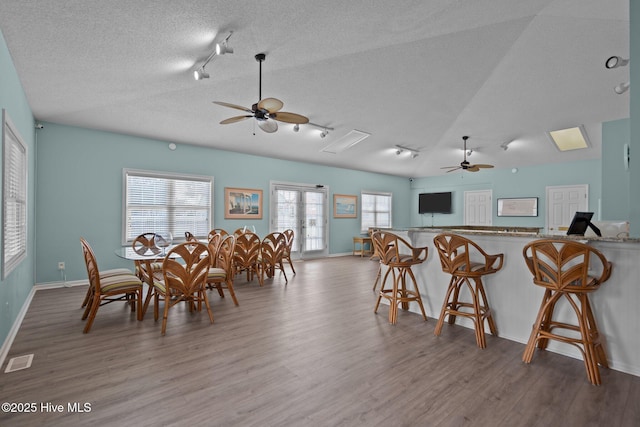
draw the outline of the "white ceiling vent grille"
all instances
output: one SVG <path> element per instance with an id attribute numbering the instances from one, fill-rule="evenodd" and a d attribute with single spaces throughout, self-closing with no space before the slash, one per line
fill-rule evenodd
<path id="1" fill-rule="evenodd" d="M 358 143 L 370 136 L 370 134 L 365 132 L 356 130 L 354 129 L 347 134 L 336 141 L 326 146 L 321 151 L 329 153 L 336 154 L 340 153 L 354 146 Z"/>
<path id="2" fill-rule="evenodd" d="M 31 366 L 34 355 L 32 354 L 25 355 L 16 357 L 10 359 L 6 367 L 5 372 L 6 373 L 12 372 L 20 370 L 29 368 Z"/>

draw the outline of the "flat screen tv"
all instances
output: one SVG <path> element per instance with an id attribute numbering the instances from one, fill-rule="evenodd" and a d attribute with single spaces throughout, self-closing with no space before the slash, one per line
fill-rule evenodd
<path id="1" fill-rule="evenodd" d="M 452 192 L 438 192 L 436 193 L 423 193 L 419 194 L 419 214 L 430 213 L 452 213 Z"/>
<path id="2" fill-rule="evenodd" d="M 596 226 L 591 223 L 591 219 L 594 213 L 592 212 L 576 212 L 567 231 L 567 235 L 577 235 L 584 236 L 586 229 L 590 227 L 594 232 L 597 236 L 601 236 L 601 232 Z"/>

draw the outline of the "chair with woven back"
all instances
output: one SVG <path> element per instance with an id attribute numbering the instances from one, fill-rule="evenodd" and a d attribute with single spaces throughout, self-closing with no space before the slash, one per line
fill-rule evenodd
<path id="1" fill-rule="evenodd" d="M 283 233 L 275 232 L 267 234 L 260 244 L 260 252 L 258 260 L 259 278 L 260 286 L 263 286 L 265 277 L 274 277 L 275 273 L 275 270 L 279 269 L 283 273 L 286 283 L 288 281 L 283 264 L 283 255 L 286 244 L 286 238 Z"/>
<path id="2" fill-rule="evenodd" d="M 180 302 L 184 302 L 189 306 L 189 311 L 200 310 L 204 301 L 211 324 L 214 320 L 206 290 L 206 283 L 211 261 L 208 244 L 200 242 L 189 241 L 179 244 L 172 248 L 167 254 L 162 264 L 163 279 L 155 281 L 153 285 L 154 291 L 154 320 L 158 321 L 160 301 L 164 301 L 164 308 L 161 334 L 165 336 L 169 309 Z"/>
<path id="3" fill-rule="evenodd" d="M 558 239 L 541 239 L 529 243 L 522 249 L 526 264 L 533 276 L 533 283 L 545 289 L 540 308 L 522 358 L 525 363 L 531 363 L 536 348 L 545 350 L 550 339 L 572 345 L 578 349 L 583 357 L 588 379 L 593 385 L 601 385 L 601 378 L 598 365 L 608 367 L 606 354 L 588 296 L 597 290 L 601 285 L 609 279 L 612 271 L 612 265 L 601 252 L 585 243 Z M 575 316 L 577 322 L 569 323 L 567 315 L 554 315 L 554 311 L 561 301 L 566 302 Z"/>
<path id="4" fill-rule="evenodd" d="M 240 274 L 244 271 L 247 276 L 247 281 L 252 281 L 254 276 L 259 274 L 258 267 L 258 259 L 260 251 L 260 239 L 258 235 L 252 232 L 247 232 L 237 235 L 234 234 L 236 238 L 236 246 L 234 256 L 235 274 Z"/>
<path id="5" fill-rule="evenodd" d="M 222 237 L 229 235 L 229 233 L 225 230 L 221 228 L 215 228 L 209 231 L 208 237 L 209 241 L 211 239 L 213 235 L 218 234 Z"/>
<path id="6" fill-rule="evenodd" d="M 477 345 L 481 348 L 486 348 L 486 341 L 484 327 L 484 321 L 488 323 L 490 333 L 497 337 L 497 330 L 486 295 L 482 280 L 483 276 L 496 273 L 501 269 L 503 264 L 504 254 L 489 255 L 477 244 L 468 238 L 452 233 L 442 233 L 434 237 L 434 244 L 439 255 L 443 272 L 451 275 L 444 302 L 434 332 L 436 336 L 440 335 L 445 319 L 448 315 L 448 324 L 454 324 L 457 316 L 465 317 L 473 320 Z M 462 289 L 467 289 L 470 294 L 470 301 L 461 301 L 460 297 Z"/>
<path id="7" fill-rule="evenodd" d="M 234 255 L 236 244 L 236 238 L 232 235 L 228 235 L 221 238 L 220 242 L 212 244 L 210 240 L 210 253 L 215 254 L 212 258 L 212 262 L 208 272 L 207 282 L 207 286 L 210 290 L 215 287 L 218 291 L 219 295 L 224 298 L 223 289 L 227 288 L 236 307 L 238 303 L 234 289 L 233 284 L 235 274 L 234 265 Z M 218 233 L 216 236 L 220 236 Z"/>
<path id="8" fill-rule="evenodd" d="M 156 244 L 158 234 L 149 232 L 151 233 L 143 233 L 135 238 L 132 243 L 132 247 L 135 252 L 141 254 L 153 253 L 158 255 L 158 259 L 162 259 L 162 251 Z M 162 261 L 154 261 L 154 262 L 134 260 L 136 275 L 142 280 L 147 279 L 147 282 L 151 282 L 148 279 L 154 275 L 161 275 L 162 269 Z M 150 267 L 151 271 L 147 271 Z"/>
<path id="9" fill-rule="evenodd" d="M 131 312 L 137 312 L 137 320 L 142 320 L 143 313 L 142 306 L 142 301 L 143 285 L 141 280 L 135 275 L 129 271 L 127 273 L 107 275 L 100 274 L 95 255 L 90 245 L 84 238 L 80 238 L 81 245 L 89 281 L 89 286 L 91 290 L 82 319 L 87 321 L 83 332 L 88 333 L 91 328 L 97 314 L 99 307 L 115 301 L 124 301 L 131 304 Z"/>
<path id="10" fill-rule="evenodd" d="M 282 256 L 283 260 L 287 261 L 291 268 L 294 276 L 296 273 L 294 266 L 292 262 L 291 255 L 293 245 L 295 238 L 294 232 L 292 229 L 288 229 L 282 232 L 285 237 L 285 245 L 284 250 Z"/>
<path id="11" fill-rule="evenodd" d="M 374 311 L 377 312 L 382 298 L 389 300 L 389 322 L 394 325 L 397 321 L 398 305 L 402 306 L 403 310 L 408 310 L 410 302 L 417 303 L 426 322 L 427 318 L 420 293 L 412 267 L 422 263 L 428 258 L 428 247 L 414 247 L 402 238 L 393 233 L 384 231 L 377 231 L 372 234 L 372 241 L 380 257 L 380 263 L 386 267 L 386 271 L 382 279 L 381 287 Z M 387 279 L 391 273 L 393 280 L 391 288 L 385 287 Z M 407 284 L 410 279 L 413 289 L 409 289 Z"/>

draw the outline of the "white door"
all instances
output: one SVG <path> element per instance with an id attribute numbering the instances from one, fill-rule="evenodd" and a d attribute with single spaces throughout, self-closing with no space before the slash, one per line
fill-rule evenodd
<path id="1" fill-rule="evenodd" d="M 321 187 L 281 183 L 272 183 L 270 200 L 271 208 L 271 231 L 283 231 L 291 228 L 294 232 L 294 241 L 292 247 L 292 257 L 313 257 L 326 256 L 328 248 L 327 241 L 327 188 Z"/>
<path id="2" fill-rule="evenodd" d="M 492 190 L 481 190 L 477 191 L 464 191 L 464 225 L 475 225 L 488 226 L 492 225 Z"/>
<path id="3" fill-rule="evenodd" d="M 588 185 L 584 185 L 562 186 L 546 187 L 546 202 L 547 206 L 546 215 L 546 226 L 549 234 L 554 235 L 565 235 L 575 212 L 588 210 Z"/>

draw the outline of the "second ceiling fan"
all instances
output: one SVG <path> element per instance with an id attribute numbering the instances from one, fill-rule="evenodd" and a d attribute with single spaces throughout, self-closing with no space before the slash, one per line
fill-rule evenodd
<path id="1" fill-rule="evenodd" d="M 471 172 L 476 172 L 483 168 L 493 168 L 493 165 L 485 164 L 470 164 L 467 160 L 467 147 L 466 143 L 469 138 L 468 136 L 462 136 L 463 144 L 464 156 L 462 161 L 459 166 L 450 166 L 440 168 L 442 169 L 451 169 L 445 172 L 448 173 L 460 169 L 465 170 Z"/>
<path id="2" fill-rule="evenodd" d="M 251 118 L 255 118 L 259 126 L 264 132 L 271 133 L 277 131 L 278 127 L 276 121 L 295 124 L 305 124 L 309 122 L 308 118 L 299 114 L 288 112 L 282 112 L 279 110 L 285 106 L 283 102 L 275 98 L 268 98 L 262 99 L 261 93 L 262 73 L 262 63 L 266 57 L 265 53 L 260 53 L 254 56 L 259 63 L 259 101 L 252 105 L 251 109 L 234 104 L 217 101 L 213 101 L 215 104 L 244 111 L 249 114 L 232 117 L 221 121 L 220 124 L 228 124 L 237 122 Z"/>

